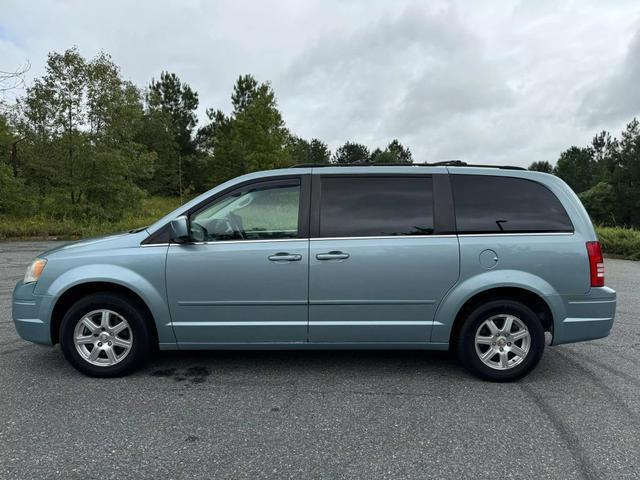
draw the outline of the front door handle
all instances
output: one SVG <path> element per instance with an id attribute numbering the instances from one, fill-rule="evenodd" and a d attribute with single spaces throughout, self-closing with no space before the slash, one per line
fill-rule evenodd
<path id="1" fill-rule="evenodd" d="M 339 251 L 330 251 L 332 252 L 322 253 L 316 254 L 316 258 L 319 260 L 338 260 L 347 259 L 351 256 L 347 253 L 346 253 Z"/>
<path id="2" fill-rule="evenodd" d="M 302 259 L 302 255 L 298 254 L 290 254 L 286 252 L 280 252 L 275 254 L 268 257 L 268 260 L 276 262 L 293 261 L 299 261 Z"/>

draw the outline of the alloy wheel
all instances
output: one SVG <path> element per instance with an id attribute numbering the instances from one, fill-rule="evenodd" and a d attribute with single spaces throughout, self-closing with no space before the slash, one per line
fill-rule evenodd
<path id="1" fill-rule="evenodd" d="M 85 314 L 78 322 L 74 331 L 74 343 L 77 351 L 84 360 L 96 366 L 112 366 L 122 361 L 131 351 L 133 344 L 133 332 L 127 320 L 121 315 L 111 310 L 105 309 L 98 309 Z"/>
<path id="2" fill-rule="evenodd" d="M 513 368 L 522 363 L 528 354 L 531 346 L 531 338 L 530 333 L 524 322 L 514 315 L 506 314 L 499 314 L 490 317 L 481 323 L 475 334 L 475 350 L 478 356 L 483 363 L 493 369 L 500 370 L 507 370 Z"/>

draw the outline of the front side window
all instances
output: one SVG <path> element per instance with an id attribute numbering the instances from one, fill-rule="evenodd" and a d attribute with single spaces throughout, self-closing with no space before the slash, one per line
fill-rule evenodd
<path id="1" fill-rule="evenodd" d="M 322 177 L 320 202 L 320 237 L 388 236 L 423 235 L 432 234 L 434 227 L 433 204 L 433 190 L 431 177 L 415 176 L 374 176 L 358 177 L 343 176 L 339 177 Z"/>
<path id="2" fill-rule="evenodd" d="M 456 175 L 450 175 L 454 196 L 457 230 L 461 233 L 480 233 L 573 232 L 573 226 L 564 208 L 554 193 L 543 185 L 534 181 L 519 178 L 483 175 Z"/>
<path id="3" fill-rule="evenodd" d="M 221 198 L 193 215 L 190 220 L 192 238 L 197 241 L 252 240 L 294 238 L 298 237 L 298 226 L 300 195 L 300 185 L 298 181 L 258 185 L 239 190 Z"/>

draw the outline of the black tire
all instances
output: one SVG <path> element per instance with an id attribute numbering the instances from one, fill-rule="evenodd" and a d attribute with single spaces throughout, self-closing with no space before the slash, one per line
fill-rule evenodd
<path id="1" fill-rule="evenodd" d="M 537 315 L 526 305 L 510 299 L 497 299 L 478 306 L 467 316 L 459 332 L 456 344 L 456 349 L 458 357 L 465 368 L 479 378 L 490 381 L 503 382 L 515 381 L 525 376 L 535 368 L 543 353 L 545 345 L 545 337 L 543 328 Z M 476 352 L 475 337 L 478 328 L 493 315 L 511 314 L 521 320 L 529 331 L 530 343 L 528 352 L 522 361 L 518 364 L 505 370 L 497 370 L 485 364 Z"/>
<path id="2" fill-rule="evenodd" d="M 97 377 L 111 377 L 122 376 L 143 365 L 151 351 L 152 336 L 143 311 L 140 307 L 125 296 L 108 292 L 90 294 L 79 300 L 69 308 L 62 320 L 59 335 L 61 348 L 64 355 L 74 368 L 88 376 Z M 94 365 L 80 355 L 75 345 L 74 338 L 74 332 L 77 325 L 87 313 L 102 309 L 110 310 L 122 316 L 128 323 L 133 336 L 131 347 L 126 356 L 113 365 Z"/>

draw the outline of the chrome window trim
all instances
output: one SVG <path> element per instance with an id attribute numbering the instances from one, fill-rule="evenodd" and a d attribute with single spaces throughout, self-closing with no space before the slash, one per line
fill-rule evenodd
<path id="1" fill-rule="evenodd" d="M 314 241 L 360 240 L 401 239 L 430 238 L 480 237 L 528 236 L 573 236 L 576 232 L 530 232 L 528 233 L 482 233 L 470 234 L 466 233 L 454 234 L 412 235 L 369 236 L 335 237 L 290 238 L 280 239 L 231 240 L 227 240 L 203 242 L 188 242 L 180 244 L 176 243 L 143 244 L 141 247 L 174 246 L 181 245 L 212 245 L 235 244 L 279 242 L 292 242 L 309 240 Z"/>
<path id="2" fill-rule="evenodd" d="M 358 236 L 336 237 L 315 237 L 308 239 L 313 241 L 324 240 L 356 240 L 379 239 L 401 239 L 424 238 L 445 238 L 456 237 L 456 234 L 436 234 L 432 235 L 401 235 L 379 236 Z"/>
<path id="3" fill-rule="evenodd" d="M 491 233 L 478 233 L 474 234 L 464 233 L 459 233 L 458 236 L 475 237 L 492 237 L 515 236 L 571 236 L 575 234 L 575 232 L 534 232 L 512 233 L 501 233 L 493 232 Z"/>
<path id="4" fill-rule="evenodd" d="M 170 246 L 189 245 L 215 245 L 236 244 L 259 243 L 266 243 L 289 242 L 296 242 L 307 241 L 309 238 L 287 238 L 283 239 L 265 239 L 243 240 L 223 240 L 219 241 L 197 242 L 173 243 L 169 244 Z"/>

